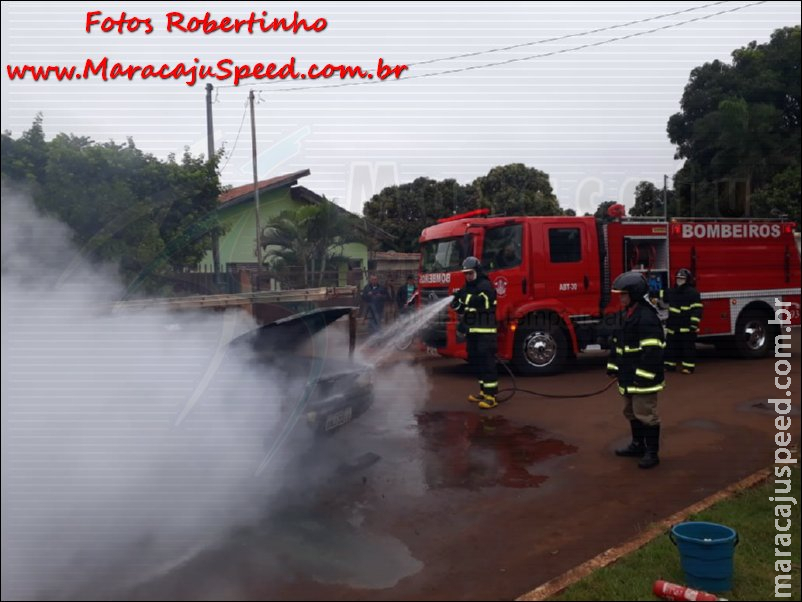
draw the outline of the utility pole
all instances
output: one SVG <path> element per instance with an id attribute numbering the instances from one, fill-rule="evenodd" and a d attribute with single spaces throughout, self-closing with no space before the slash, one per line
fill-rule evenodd
<path id="1" fill-rule="evenodd" d="M 212 109 L 212 95 L 213 85 L 207 82 L 205 89 L 206 89 L 206 106 L 207 128 L 208 162 L 212 164 L 215 152 L 214 139 Z M 213 224 L 215 229 L 212 235 L 212 246 L 214 278 L 216 282 L 220 271 L 220 260 L 219 237 L 216 230 L 218 222 L 218 199 L 214 199 L 214 207 Z"/>
<path id="2" fill-rule="evenodd" d="M 255 212 L 256 230 L 257 268 L 257 274 L 261 273 L 262 265 L 261 232 L 259 202 L 259 193 L 257 167 L 256 137 L 255 126 L 254 93 L 252 89 L 249 94 L 251 122 L 252 146 L 253 179 L 254 185 L 254 194 Z"/>
<path id="3" fill-rule="evenodd" d="M 664 208 L 663 213 L 664 221 L 667 221 L 667 186 L 668 176 L 664 174 L 663 200 Z"/>

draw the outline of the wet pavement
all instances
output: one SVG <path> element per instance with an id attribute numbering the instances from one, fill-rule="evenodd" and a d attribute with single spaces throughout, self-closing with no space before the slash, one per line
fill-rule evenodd
<path id="1" fill-rule="evenodd" d="M 448 359 L 402 356 L 379 382 L 376 402 L 367 414 L 299 456 L 299 464 L 285 468 L 296 477 L 278 485 L 264 507 L 262 520 L 231 533 L 229 537 L 123 591 L 112 586 L 103 595 L 141 599 L 512 599 L 599 553 L 636 535 L 641 529 L 772 463 L 774 414 L 753 405 L 773 395 L 773 360 L 744 361 L 722 358 L 705 349 L 695 376 L 670 374 L 659 407 L 663 422 L 662 465 L 653 471 L 639 471 L 631 459 L 614 457 L 610 450 L 627 439 L 628 426 L 621 414 L 622 399 L 612 389 L 601 396 L 583 399 L 540 399 L 519 394 L 493 411 L 483 412 L 464 400 L 476 385 L 463 364 Z M 568 373 L 550 378 L 518 379 L 519 386 L 554 393 L 585 392 L 605 385 L 603 354 L 582 358 Z M 793 400 L 799 399 L 799 330 L 794 333 Z"/>
<path id="2" fill-rule="evenodd" d="M 577 448 L 555 438 L 538 428 L 528 425 L 515 425 L 501 415 L 480 414 L 475 411 L 458 411 L 454 412 L 425 412 L 417 415 L 418 426 L 424 448 L 429 453 L 426 462 L 426 483 L 429 488 L 460 488 L 471 489 L 496 486 L 518 488 L 535 487 L 543 483 L 549 476 L 538 473 L 538 465 L 551 458 L 575 453 Z"/>

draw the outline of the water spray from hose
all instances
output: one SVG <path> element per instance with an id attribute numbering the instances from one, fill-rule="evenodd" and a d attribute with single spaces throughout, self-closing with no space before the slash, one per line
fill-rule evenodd
<path id="1" fill-rule="evenodd" d="M 425 306 L 421 309 L 405 315 L 388 327 L 372 335 L 359 347 L 357 351 L 362 360 L 373 365 L 377 365 L 388 359 L 392 353 L 396 351 L 400 342 L 415 336 L 422 331 L 437 318 L 440 313 L 450 304 L 452 297 L 450 296 Z"/>

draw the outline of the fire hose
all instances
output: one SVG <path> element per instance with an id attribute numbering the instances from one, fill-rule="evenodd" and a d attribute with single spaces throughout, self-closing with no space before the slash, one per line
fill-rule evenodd
<path id="1" fill-rule="evenodd" d="M 586 398 L 602 394 L 609 389 L 616 383 L 616 379 L 612 379 L 607 385 L 600 389 L 592 392 L 573 394 L 555 394 L 539 392 L 518 387 L 514 374 L 506 362 L 498 357 L 498 360 L 503 366 L 509 375 L 512 381 L 512 387 L 498 390 L 496 399 L 500 403 L 510 400 L 516 393 L 523 393 L 535 396 L 548 398 L 563 399 Z M 502 399 L 498 396 L 503 393 L 508 393 L 508 395 Z"/>

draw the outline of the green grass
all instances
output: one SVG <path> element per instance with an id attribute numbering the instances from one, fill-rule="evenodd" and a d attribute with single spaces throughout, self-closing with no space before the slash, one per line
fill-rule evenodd
<path id="1" fill-rule="evenodd" d="M 800 600 L 800 507 L 798 503 L 793 509 L 792 524 L 792 576 L 793 589 L 791 598 L 774 598 L 775 550 L 774 502 L 769 501 L 769 497 L 774 495 L 774 481 L 772 477 L 764 484 L 741 493 L 687 519 L 691 521 L 709 521 L 729 526 L 738 532 L 740 542 L 734 553 L 733 590 L 717 594 L 730 600 Z M 670 541 L 668 535 L 661 535 L 639 550 L 609 566 L 596 572 L 565 590 L 552 600 L 658 600 L 651 592 L 654 581 L 660 579 L 685 585 L 685 578 L 680 565 L 679 552 Z M 792 494 L 800 504 L 800 470 L 795 468 L 792 477 L 793 481 Z"/>

